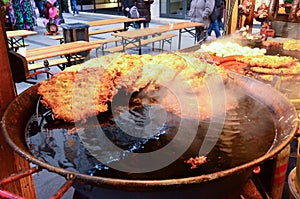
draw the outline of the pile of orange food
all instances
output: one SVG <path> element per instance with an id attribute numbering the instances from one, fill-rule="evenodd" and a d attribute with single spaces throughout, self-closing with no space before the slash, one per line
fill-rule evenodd
<path id="1" fill-rule="evenodd" d="M 179 101 L 181 100 L 179 95 L 192 96 L 196 96 L 196 103 L 185 103 L 185 106 L 190 106 L 191 110 L 197 110 L 197 113 L 205 113 L 202 117 L 208 117 L 210 113 L 210 106 L 207 105 L 209 98 L 204 96 L 209 94 L 205 84 L 207 79 L 217 76 L 221 76 L 222 81 L 226 80 L 226 75 L 224 70 L 203 60 L 207 59 L 206 55 L 199 53 L 163 53 L 155 56 L 149 55 L 133 55 L 121 53 L 117 54 L 112 54 L 93 59 L 86 62 L 81 65 L 69 68 L 57 74 L 50 79 L 42 82 L 38 89 L 38 94 L 42 96 L 41 103 L 46 106 L 52 109 L 53 116 L 58 119 L 61 119 L 67 122 L 85 122 L 87 118 L 91 117 L 109 110 L 108 103 L 111 102 L 120 89 L 125 89 L 129 94 L 140 90 L 146 88 L 148 93 L 158 90 L 158 88 L 168 88 L 160 90 L 163 97 L 159 96 L 156 100 L 167 110 L 182 115 L 182 105 Z M 186 112 L 187 116 L 191 113 Z"/>
<path id="2" fill-rule="evenodd" d="M 216 64 L 226 69 L 248 76 L 253 77 L 256 79 L 261 80 L 265 82 L 271 82 L 275 75 L 280 75 L 282 80 L 289 81 L 296 80 L 300 80 L 299 73 L 300 75 L 300 65 L 298 59 L 288 55 L 266 55 L 266 49 L 251 48 L 247 47 L 242 47 L 238 44 L 234 44 L 234 42 L 226 42 L 222 41 L 220 42 L 216 41 L 206 45 L 205 44 L 203 49 L 212 55 Z M 265 42 L 267 49 L 270 48 L 280 51 L 289 50 L 300 50 L 300 42 L 296 42 L 295 40 L 287 40 L 283 42 L 273 41 Z"/>

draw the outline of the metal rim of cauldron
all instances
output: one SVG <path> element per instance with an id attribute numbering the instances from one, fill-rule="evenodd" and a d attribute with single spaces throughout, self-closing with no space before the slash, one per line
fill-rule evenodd
<path id="1" fill-rule="evenodd" d="M 9 113 L 8 111 L 16 99 L 13 100 L 5 112 L 2 121 L 2 131 L 5 139 L 9 146 L 22 157 L 31 162 L 46 170 L 57 173 L 63 176 L 67 179 L 74 179 L 81 183 L 85 183 L 102 187 L 112 187 L 123 190 L 133 190 L 137 188 L 141 191 L 151 190 L 151 188 L 155 188 L 163 186 L 166 188 L 178 188 L 178 186 L 182 186 L 195 184 L 199 184 L 205 182 L 210 181 L 224 177 L 234 174 L 238 174 L 243 172 L 243 171 L 251 169 L 267 160 L 271 159 L 289 144 L 295 133 L 298 125 L 296 120 L 297 116 L 297 113 L 294 107 L 281 93 L 270 87 L 268 91 L 272 93 L 277 92 L 275 97 L 285 98 L 281 100 L 287 100 L 288 106 L 290 111 L 292 111 L 292 115 L 294 118 L 290 123 L 288 136 L 274 149 L 260 157 L 254 160 L 244 164 L 225 170 L 209 174 L 205 174 L 198 176 L 182 178 L 159 180 L 134 180 L 110 178 L 106 177 L 92 176 L 71 171 L 54 166 L 40 160 L 32 155 L 29 151 L 25 151 L 20 148 L 12 139 L 6 128 L 6 118 Z M 256 85 L 260 85 L 258 91 L 259 93 L 261 88 L 266 89 L 263 83 L 253 79 L 234 73 L 230 73 L 231 77 L 235 78 L 239 78 L 245 80 L 244 84 L 253 83 Z M 36 93 L 37 84 L 27 90 L 32 89 Z M 28 94 L 25 90 L 19 97 L 21 97 Z"/>

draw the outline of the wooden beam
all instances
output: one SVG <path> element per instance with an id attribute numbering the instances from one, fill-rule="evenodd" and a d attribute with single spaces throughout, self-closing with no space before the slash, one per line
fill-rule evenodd
<path id="1" fill-rule="evenodd" d="M 226 35 L 229 35 L 235 32 L 238 26 L 238 16 L 239 18 L 238 11 L 238 6 L 240 2 L 239 0 L 226 0 L 226 11 L 224 19 L 225 23 L 225 26 L 227 26 L 225 31 Z M 226 24 L 227 23 L 229 24 Z"/>
<path id="2" fill-rule="evenodd" d="M 238 6 L 240 2 L 241 1 L 236 0 L 235 1 L 231 1 L 231 3 L 233 6 L 233 8 L 230 23 L 229 21 L 230 26 L 229 24 L 230 27 L 229 30 L 229 34 L 231 34 L 235 32 L 236 32 L 236 31 L 238 27 L 239 16 L 238 11 Z"/>
<path id="3" fill-rule="evenodd" d="M 4 113 L 9 104 L 16 96 L 16 92 L 15 85 L 12 78 L 8 56 L 8 49 L 7 36 L 6 36 L 4 20 L 2 16 L 2 12 L 0 12 L 0 67 L 0 77 L 1 81 L 0 88 L 0 116 L 1 120 Z M 5 141 L 1 132 L 0 137 L 0 179 L 3 179 L 14 173 L 18 173 L 23 170 L 30 168 L 29 162 L 22 158 L 14 152 L 12 150 Z M 11 183 L 0 188 L 15 194 L 24 197 L 28 199 L 35 199 L 36 197 L 32 176 L 30 176 L 19 180 L 16 182 Z"/>

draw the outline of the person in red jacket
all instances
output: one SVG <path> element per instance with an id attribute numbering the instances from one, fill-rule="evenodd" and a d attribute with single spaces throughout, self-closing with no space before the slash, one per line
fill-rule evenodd
<path id="1" fill-rule="evenodd" d="M 140 17 L 141 18 L 146 18 L 144 19 L 146 20 L 135 23 L 135 28 L 137 29 L 141 28 L 141 25 L 142 23 L 144 28 L 148 28 L 151 20 L 151 12 L 150 7 L 152 3 L 153 5 L 154 0 L 133 0 L 134 5 L 137 7 Z"/>

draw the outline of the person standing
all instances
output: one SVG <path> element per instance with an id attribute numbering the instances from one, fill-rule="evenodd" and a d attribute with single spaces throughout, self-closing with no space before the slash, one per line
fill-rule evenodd
<path id="1" fill-rule="evenodd" d="M 122 0 L 122 8 L 124 15 L 125 16 L 129 18 L 130 18 L 130 12 L 129 12 L 131 7 L 134 5 L 132 1 L 130 0 Z M 125 23 L 125 28 L 128 29 L 131 23 L 130 22 L 126 22 L 128 23 Z"/>
<path id="2" fill-rule="evenodd" d="M 45 17 L 43 12 L 44 8 L 44 4 L 43 0 L 35 0 L 35 3 L 38 9 L 39 15 L 41 17 Z"/>
<path id="3" fill-rule="evenodd" d="M 77 0 L 71 0 L 72 5 L 73 9 L 73 16 L 78 16 L 79 14 L 79 12 L 77 6 Z"/>
<path id="4" fill-rule="evenodd" d="M 12 10 L 10 10 L 10 15 L 12 14 L 14 18 L 14 28 L 18 29 L 19 30 L 34 30 L 34 26 L 37 26 L 37 19 L 35 11 L 33 10 L 33 6 L 34 6 L 31 1 L 32 0 L 12 0 L 11 2 Z"/>
<path id="5" fill-rule="evenodd" d="M 192 22 L 197 22 L 205 24 L 203 25 L 205 26 L 196 27 L 196 36 L 197 42 L 201 42 L 200 43 L 206 39 L 207 37 L 207 29 L 210 23 L 210 16 L 214 8 L 215 2 L 214 0 L 192 0 L 191 3 L 189 14 L 190 17 Z"/>
<path id="6" fill-rule="evenodd" d="M 61 9 L 60 9 L 62 13 L 64 12 L 65 13 L 69 13 L 68 2 L 68 0 L 61 0 Z"/>
<path id="7" fill-rule="evenodd" d="M 210 16 L 210 20 L 211 20 L 208 30 L 208 36 L 211 36 L 212 29 L 213 31 L 214 29 L 215 35 L 217 38 L 221 36 L 220 29 L 219 31 L 218 18 L 219 14 L 221 5 L 221 0 L 215 0 L 215 4 L 214 9 Z"/>
<path id="8" fill-rule="evenodd" d="M 151 12 L 150 7 L 152 3 L 153 5 L 154 0 L 133 0 L 134 5 L 136 6 L 140 16 L 140 18 L 145 18 L 145 20 L 134 23 L 136 29 L 140 29 L 141 28 L 141 24 L 143 24 L 143 28 L 148 28 L 151 20 Z"/>

